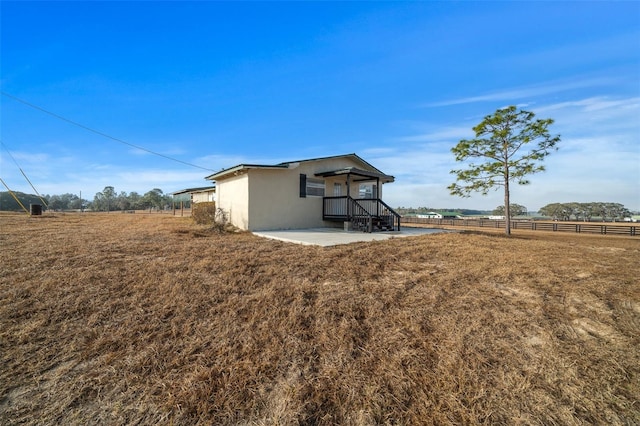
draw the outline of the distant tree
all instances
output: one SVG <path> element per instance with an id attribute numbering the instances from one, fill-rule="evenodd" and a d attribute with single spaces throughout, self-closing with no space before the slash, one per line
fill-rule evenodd
<path id="1" fill-rule="evenodd" d="M 509 205 L 509 210 L 512 216 L 519 216 L 527 214 L 527 207 L 517 204 L 513 203 Z M 492 212 L 493 215 L 500 216 L 505 216 L 505 209 L 503 205 L 499 205 Z"/>
<path id="2" fill-rule="evenodd" d="M 142 196 L 136 192 L 130 192 L 128 196 L 128 199 L 130 203 L 130 208 L 138 210 L 140 209 L 144 209 L 144 207 L 142 204 Z"/>
<path id="3" fill-rule="evenodd" d="M 561 219 L 565 221 L 570 221 L 573 214 L 574 216 L 575 212 L 575 205 L 572 203 L 565 203 L 561 204 Z"/>
<path id="4" fill-rule="evenodd" d="M 582 220 L 580 219 L 584 217 L 584 210 L 581 203 L 573 202 L 569 203 L 566 203 L 566 208 L 568 212 L 573 215 L 575 220 L 577 221 Z"/>
<path id="5" fill-rule="evenodd" d="M 605 202 L 603 203 L 596 203 L 596 207 L 597 215 L 601 217 L 603 221 L 611 220 L 622 219 L 626 216 L 630 216 L 630 213 L 623 205 L 618 203 Z"/>
<path id="6" fill-rule="evenodd" d="M 580 213 L 583 221 L 591 221 L 591 218 L 594 216 L 595 212 L 595 207 L 594 203 L 580 203 L 579 206 Z"/>
<path id="7" fill-rule="evenodd" d="M 82 210 L 84 205 L 85 207 L 87 203 L 87 200 L 83 200 L 79 198 L 81 197 L 76 197 L 70 202 L 69 207 L 69 208 L 77 210 Z"/>
<path id="8" fill-rule="evenodd" d="M 102 211 L 106 210 L 106 202 L 102 193 L 103 192 L 97 192 L 94 196 L 94 198 L 92 204 L 92 209 L 95 211 Z"/>
<path id="9" fill-rule="evenodd" d="M 602 221 L 615 220 L 621 220 L 631 215 L 630 211 L 621 204 L 617 203 L 597 202 L 583 203 L 572 202 L 568 203 L 555 203 L 549 204 L 539 209 L 541 214 L 551 217 L 555 220 L 560 220 L 567 221 L 572 220 L 572 216 L 577 220 L 590 221 L 594 217 L 599 217 Z"/>
<path id="10" fill-rule="evenodd" d="M 486 116 L 481 123 L 474 127 L 475 139 L 460 141 L 451 151 L 455 154 L 456 161 L 465 162 L 470 159 L 480 159 L 484 161 L 478 165 L 470 161 L 465 169 L 452 170 L 451 173 L 456 175 L 458 183 L 451 184 L 448 188 L 452 195 L 467 197 L 473 192 L 479 192 L 486 196 L 490 189 L 504 188 L 505 232 L 509 236 L 511 232 L 510 193 L 509 185 L 512 181 L 522 185 L 529 183 L 527 176 L 544 170 L 544 166 L 539 163 L 555 149 L 560 139 L 559 135 L 551 136 L 547 128 L 553 123 L 552 119 L 534 119 L 535 113 L 519 110 L 514 106 L 496 110 L 493 115 Z M 532 143 L 536 145 L 529 151 L 520 155 L 521 149 Z"/>
<path id="11" fill-rule="evenodd" d="M 61 197 L 58 195 L 52 195 L 47 202 L 49 209 L 54 211 L 63 210 L 65 206 L 63 201 Z"/>
<path id="12" fill-rule="evenodd" d="M 116 192 L 113 186 L 106 186 L 101 192 L 97 192 L 94 197 L 93 205 L 93 209 L 99 211 L 110 211 L 115 205 Z"/>
<path id="13" fill-rule="evenodd" d="M 14 191 L 12 195 L 9 191 L 0 192 L 0 210 L 5 211 L 23 211 L 23 207 L 29 210 L 30 204 L 42 204 L 42 202 L 38 196 L 30 194 L 26 194 L 21 192 Z M 13 197 L 15 196 L 19 201 L 19 202 Z M 45 195 L 43 198 L 47 198 Z M 22 205 L 21 207 L 20 202 Z"/>
<path id="14" fill-rule="evenodd" d="M 619 217 L 621 219 L 630 218 L 632 215 L 631 211 L 628 209 L 624 207 L 620 210 Z"/>
<path id="15" fill-rule="evenodd" d="M 539 212 L 544 216 L 550 217 L 554 220 L 560 219 L 562 215 L 562 207 L 560 203 L 552 203 L 544 206 L 539 209 Z"/>
<path id="16" fill-rule="evenodd" d="M 71 209 L 74 202 L 80 198 L 77 195 L 69 193 L 65 193 L 60 195 L 54 195 L 50 198 L 50 202 L 52 202 L 56 205 L 55 210 L 66 210 Z"/>
<path id="17" fill-rule="evenodd" d="M 107 186 L 103 189 L 102 194 L 106 203 L 106 208 L 107 212 L 111 211 L 111 209 L 115 207 L 116 192 L 113 186 Z"/>
<path id="18" fill-rule="evenodd" d="M 149 207 L 154 207 L 161 209 L 163 206 L 164 200 L 163 191 L 158 188 L 154 188 L 154 189 L 144 194 L 143 198 Z"/>
<path id="19" fill-rule="evenodd" d="M 123 211 L 129 209 L 131 205 L 131 202 L 126 192 L 124 191 L 123 191 L 117 196 L 116 203 L 119 209 Z"/>

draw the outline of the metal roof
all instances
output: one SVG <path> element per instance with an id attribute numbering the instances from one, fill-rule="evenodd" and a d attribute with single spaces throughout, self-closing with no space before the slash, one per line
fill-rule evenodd
<path id="1" fill-rule="evenodd" d="M 185 189 L 177 191 L 170 193 L 170 195 L 177 195 L 189 193 L 200 192 L 206 192 L 211 190 L 215 190 L 215 184 L 212 186 L 202 187 Z"/>
<path id="2" fill-rule="evenodd" d="M 286 165 L 270 165 L 248 164 L 240 164 L 223 170 L 208 176 L 204 179 L 211 180 L 215 180 L 219 178 L 239 172 L 243 170 L 260 168 L 265 169 L 284 169 L 288 168 L 288 164 Z"/>
<path id="3" fill-rule="evenodd" d="M 388 182 L 393 182 L 393 177 L 385 174 L 354 153 L 350 154 L 347 154 L 323 157 L 293 161 L 284 162 L 273 165 L 249 164 L 241 164 L 219 171 L 204 178 L 208 180 L 214 180 L 236 173 L 238 173 L 244 170 L 261 168 L 262 169 L 288 169 L 291 164 L 314 161 L 318 161 L 346 157 L 351 157 L 354 161 L 359 162 L 366 168 L 370 168 L 372 170 L 382 178 L 391 178 Z M 354 169 L 369 173 L 373 173 L 372 172 L 361 169 L 354 168 Z"/>

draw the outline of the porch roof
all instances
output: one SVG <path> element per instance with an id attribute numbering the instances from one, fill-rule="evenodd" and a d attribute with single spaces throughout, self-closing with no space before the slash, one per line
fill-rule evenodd
<path id="1" fill-rule="evenodd" d="M 357 181 L 362 181 L 375 180 L 379 179 L 383 183 L 394 182 L 395 178 L 393 176 L 366 170 L 361 169 L 354 167 L 348 167 L 340 169 L 318 173 L 315 174 L 315 176 L 322 177 L 331 177 L 345 175 L 353 175 L 361 177 L 363 179 L 354 179 Z"/>

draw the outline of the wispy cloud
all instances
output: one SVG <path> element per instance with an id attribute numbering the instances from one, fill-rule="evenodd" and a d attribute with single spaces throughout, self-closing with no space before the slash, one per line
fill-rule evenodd
<path id="1" fill-rule="evenodd" d="M 640 97 L 590 97 L 587 98 L 539 106 L 535 111 L 537 116 L 544 117 L 550 117 L 554 119 L 553 131 L 560 133 L 563 139 L 561 149 L 568 148 L 580 151 L 587 151 L 593 154 L 600 152 L 617 152 L 621 155 L 630 151 L 635 154 L 636 160 L 640 162 L 638 158 L 640 147 L 637 142 L 640 135 Z"/>
<path id="2" fill-rule="evenodd" d="M 12 152 L 12 155 L 16 161 L 20 164 L 37 164 L 49 161 L 51 161 L 51 156 L 47 153 L 36 153 L 16 152 Z M 2 156 L 3 152 L 0 156 Z"/>
<path id="3" fill-rule="evenodd" d="M 600 96 L 602 97 L 592 97 L 584 99 L 557 103 L 538 108 L 539 111 L 553 111 L 568 108 L 576 107 L 581 108 L 585 111 L 599 111 L 613 108 L 618 109 L 630 109 L 637 110 L 640 103 L 640 97 L 614 99 Z"/>
<path id="4" fill-rule="evenodd" d="M 571 90 L 610 85 L 612 82 L 612 78 L 588 78 L 580 80 L 558 81 L 509 89 L 495 91 L 491 93 L 469 97 L 452 99 L 422 104 L 421 107 L 428 108 L 457 105 L 481 102 L 500 101 L 508 101 L 512 102 L 554 93 L 566 92 Z"/>

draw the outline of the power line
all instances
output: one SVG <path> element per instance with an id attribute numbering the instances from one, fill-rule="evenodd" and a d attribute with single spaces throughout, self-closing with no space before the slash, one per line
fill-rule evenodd
<path id="1" fill-rule="evenodd" d="M 98 135 L 123 144 L 154 155 L 176 162 L 192 167 L 208 171 L 215 171 L 210 169 L 187 162 L 162 154 L 153 151 L 148 149 L 125 141 L 89 127 L 57 114 L 22 99 L 1 90 L 1 94 L 16 101 L 66 122 Z"/>
<path id="2" fill-rule="evenodd" d="M 3 180 L 0 177 L 0 181 L 5 187 L 9 192 L 10 194 L 15 200 L 22 208 L 28 215 L 29 213 L 29 212 L 19 199 Z"/>
<path id="3" fill-rule="evenodd" d="M 18 163 L 2 140 L 0 140 L 0 143 L 5 149 L 16 165 L 21 172 L 24 177 L 38 196 L 45 206 L 45 207 L 49 207 L 48 206 L 46 202 L 37 190 L 25 173 Z"/>

